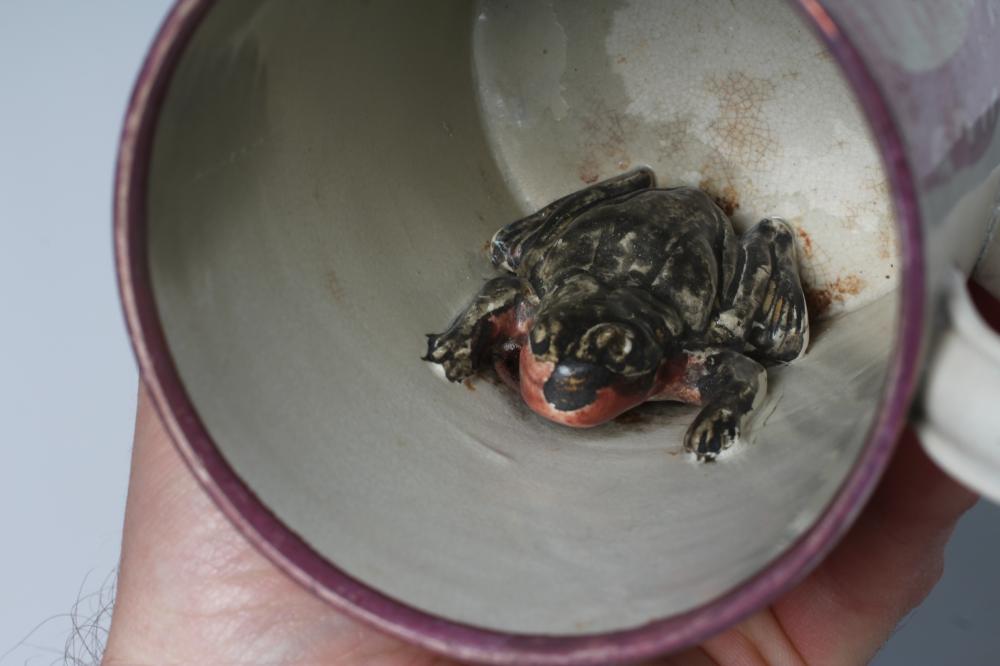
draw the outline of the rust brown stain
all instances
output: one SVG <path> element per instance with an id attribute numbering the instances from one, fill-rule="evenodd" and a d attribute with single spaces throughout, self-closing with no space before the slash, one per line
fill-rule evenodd
<path id="1" fill-rule="evenodd" d="M 804 292 L 807 307 L 810 317 L 819 317 L 826 313 L 833 301 L 830 291 L 827 289 L 816 289 L 805 287 Z"/>
<path id="2" fill-rule="evenodd" d="M 581 181 L 587 184 L 596 183 L 600 176 L 600 174 L 596 160 L 592 155 L 588 155 L 584 159 L 579 168 L 578 175 Z"/>
<path id="3" fill-rule="evenodd" d="M 795 231 L 801 241 L 801 245 L 803 252 L 805 258 L 812 258 L 814 254 L 813 242 L 809 234 L 803 228 L 796 226 Z"/>
<path id="4" fill-rule="evenodd" d="M 345 295 L 343 288 L 340 284 L 338 277 L 335 271 L 331 269 L 325 275 L 327 289 L 335 302 L 342 303 Z"/>
<path id="5" fill-rule="evenodd" d="M 894 233 L 888 229 L 883 228 L 878 231 L 878 245 L 879 257 L 884 260 L 888 260 L 897 254 L 896 242 L 896 238 Z"/>
<path id="6" fill-rule="evenodd" d="M 469 379 L 464 380 L 463 385 L 470 391 L 475 392 L 476 390 L 474 383 L 471 378 L 467 378 Z"/>
<path id="7" fill-rule="evenodd" d="M 624 64 L 628 62 L 627 57 L 623 55 L 619 55 L 616 59 L 616 64 Z"/>
<path id="8" fill-rule="evenodd" d="M 719 100 L 719 116 L 708 125 L 714 139 L 713 144 L 720 152 L 741 164 L 759 170 L 766 167 L 780 150 L 777 137 L 764 112 L 764 105 L 775 98 L 776 88 L 771 80 L 751 76 L 741 71 L 734 71 L 722 76 L 707 77 L 704 87 Z"/>
<path id="9" fill-rule="evenodd" d="M 711 177 L 703 178 L 699 183 L 698 187 L 710 196 L 721 209 L 730 217 L 740 208 L 740 203 L 738 194 L 731 181 L 727 182 L 720 187 Z"/>
<path id="10" fill-rule="evenodd" d="M 850 275 L 844 278 L 839 278 L 835 281 L 834 285 L 841 295 L 856 295 L 860 293 L 866 284 L 865 280 L 856 275 Z"/>
<path id="11" fill-rule="evenodd" d="M 805 295 L 808 309 L 811 316 L 816 317 L 825 314 L 834 303 L 841 303 L 845 301 L 847 296 L 856 295 L 860 293 L 866 285 L 865 280 L 857 275 L 849 275 L 845 277 L 839 277 L 832 283 L 821 289 L 805 288 Z"/>

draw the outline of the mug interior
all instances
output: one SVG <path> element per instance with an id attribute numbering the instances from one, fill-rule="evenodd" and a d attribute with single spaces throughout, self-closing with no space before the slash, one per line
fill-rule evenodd
<path id="1" fill-rule="evenodd" d="M 174 364 L 199 417 L 234 471 L 287 526 L 338 568 L 387 596 L 439 617 L 493 630 L 546 635 L 579 635 L 631 628 L 704 605 L 758 573 L 816 522 L 856 461 L 878 407 L 897 324 L 896 236 L 884 173 L 864 120 L 829 56 L 791 10 L 770 0 L 679 2 L 471 2 L 429 3 L 221 0 L 214 4 L 181 55 L 159 114 L 149 174 L 148 250 L 154 298 Z M 661 185 L 696 184 L 716 196 L 741 230 L 764 216 L 782 216 L 794 225 L 815 328 L 807 356 L 769 372 L 769 394 L 750 439 L 714 464 L 697 464 L 681 451 L 681 438 L 696 410 L 673 403 L 644 407 L 630 417 L 587 431 L 565 429 L 539 419 L 506 390 L 486 380 L 451 386 L 421 361 L 426 333 L 440 331 L 492 273 L 484 246 L 497 228 L 572 190 L 641 165 L 652 166 Z"/>

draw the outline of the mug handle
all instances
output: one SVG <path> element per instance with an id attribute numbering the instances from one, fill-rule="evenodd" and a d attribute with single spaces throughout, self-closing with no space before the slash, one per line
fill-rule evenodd
<path id="1" fill-rule="evenodd" d="M 947 298 L 948 327 L 939 339 L 937 347 L 929 361 L 922 394 L 922 411 L 916 424 L 920 439 L 928 455 L 951 476 L 994 502 L 1000 503 L 1000 336 L 989 327 L 977 311 L 971 300 L 964 275 L 956 269 L 952 276 Z"/>

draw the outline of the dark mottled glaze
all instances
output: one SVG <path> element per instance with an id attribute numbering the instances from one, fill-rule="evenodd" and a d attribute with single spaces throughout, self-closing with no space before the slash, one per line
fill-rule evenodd
<path id="1" fill-rule="evenodd" d="M 808 342 L 808 317 L 798 274 L 792 230 L 781 220 L 764 220 L 738 238 L 724 212 L 702 191 L 687 187 L 657 189 L 650 170 L 637 170 L 561 198 L 532 215 L 501 228 L 490 243 L 493 265 L 511 274 L 488 281 L 472 303 L 443 334 L 429 336 L 426 360 L 441 364 L 448 379 L 459 382 L 492 363 L 507 381 L 516 386 L 531 409 L 551 420 L 577 427 L 596 426 L 649 399 L 670 399 L 704 405 L 686 437 L 686 446 L 702 458 L 711 459 L 738 439 L 747 419 L 766 391 L 766 373 L 761 363 L 790 361 L 802 354 Z"/>

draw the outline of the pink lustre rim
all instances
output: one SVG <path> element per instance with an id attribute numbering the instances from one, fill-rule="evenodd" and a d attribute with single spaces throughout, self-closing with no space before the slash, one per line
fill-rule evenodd
<path id="1" fill-rule="evenodd" d="M 732 624 L 761 607 L 792 586 L 819 562 L 853 521 L 887 465 L 914 392 L 918 359 L 922 342 L 924 275 L 921 229 L 912 178 L 900 138 L 881 93 L 861 57 L 817 0 L 791 0 L 840 64 L 868 118 L 882 154 L 900 224 L 904 276 L 896 352 L 878 414 L 862 454 L 825 513 L 809 531 L 763 571 L 725 595 L 688 612 L 631 629 L 585 636 L 560 636 L 508 634 L 441 619 L 390 598 L 347 575 L 314 551 L 307 543 L 280 522 L 235 473 L 217 449 L 186 392 L 170 354 L 153 298 L 146 246 L 146 187 L 155 127 L 171 74 L 188 40 L 215 0 L 179 0 L 166 18 L 140 72 L 124 121 L 116 175 L 114 236 L 119 287 L 127 324 L 144 381 L 176 446 L 199 481 L 229 519 L 268 558 L 312 592 L 341 609 L 394 636 L 458 659 L 492 663 L 589 664 L 642 659 L 690 646 Z"/>

